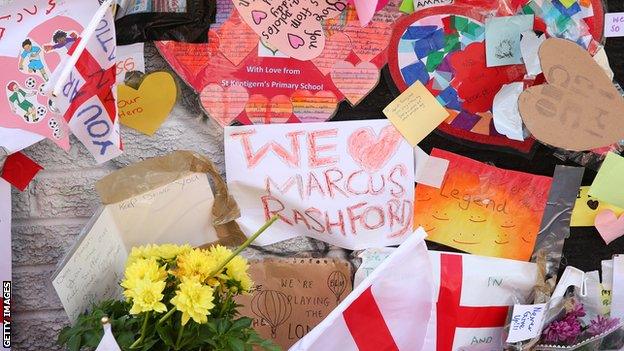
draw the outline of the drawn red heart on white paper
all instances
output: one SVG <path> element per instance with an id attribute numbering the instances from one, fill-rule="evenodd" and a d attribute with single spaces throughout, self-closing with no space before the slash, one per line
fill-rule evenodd
<path id="1" fill-rule="evenodd" d="M 373 129 L 369 127 L 361 128 L 353 132 L 348 139 L 348 151 L 352 158 L 357 163 L 366 171 L 370 173 L 374 173 L 384 167 L 387 162 L 394 156 L 402 140 L 402 136 L 394 126 L 390 125 L 385 127 L 381 130 L 380 134 L 377 138 Z"/>
<path id="2" fill-rule="evenodd" d="M 624 235 L 624 215 L 622 215 L 618 218 L 616 214 L 611 210 L 607 209 L 597 214 L 595 218 L 595 226 L 599 232 L 600 235 L 603 239 L 607 245 L 618 238 Z"/>
<path id="3" fill-rule="evenodd" d="M 212 83 L 203 88 L 200 94 L 201 105 L 208 115 L 214 119 L 222 126 L 230 125 L 244 109 L 249 99 L 249 95 L 245 87 L 237 86 L 232 86 L 224 89 L 220 85 Z"/>
<path id="4" fill-rule="evenodd" d="M 345 96 L 352 105 L 356 105 L 376 86 L 379 80 L 380 72 L 378 68 L 373 63 L 367 62 L 361 62 L 355 66 L 351 63 L 346 61 L 338 61 L 333 67 L 330 74 L 335 85 Z"/>
<path id="5" fill-rule="evenodd" d="M 320 55 L 325 45 L 325 35 L 320 21 L 338 16 L 347 6 L 347 0 L 327 0 L 323 1 L 301 0 L 297 1 L 269 0 L 256 1 L 252 0 L 235 0 L 234 3 L 242 19 L 264 40 L 288 56 L 302 60 L 310 60 Z"/>

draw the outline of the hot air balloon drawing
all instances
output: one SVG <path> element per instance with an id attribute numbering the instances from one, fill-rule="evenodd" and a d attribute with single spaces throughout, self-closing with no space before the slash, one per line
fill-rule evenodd
<path id="1" fill-rule="evenodd" d="M 277 328 L 288 320 L 292 312 L 292 306 L 287 296 L 282 292 L 271 290 L 265 290 L 256 293 L 252 299 L 251 307 L 254 314 L 268 323 L 271 329 L 271 337 L 275 340 Z"/>
<path id="2" fill-rule="evenodd" d="M 328 276 L 327 283 L 330 290 L 336 297 L 337 304 L 340 300 L 340 298 L 346 289 L 346 277 L 343 272 L 338 271 L 334 271 Z"/>

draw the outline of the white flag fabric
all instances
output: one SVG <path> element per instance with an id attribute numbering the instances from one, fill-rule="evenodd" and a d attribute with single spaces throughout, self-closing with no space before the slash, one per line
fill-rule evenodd
<path id="1" fill-rule="evenodd" d="M 112 333 L 110 322 L 103 325 L 104 333 L 103 337 L 97 347 L 95 351 L 121 351 L 121 350 L 116 341 Z"/>
<path id="2" fill-rule="evenodd" d="M 424 240 L 426 233 L 420 227 L 389 257 L 330 313 L 325 319 L 298 342 L 289 351 L 320 350 L 336 351 L 365 350 L 422 350 L 433 306 L 433 274 L 428 252 Z"/>

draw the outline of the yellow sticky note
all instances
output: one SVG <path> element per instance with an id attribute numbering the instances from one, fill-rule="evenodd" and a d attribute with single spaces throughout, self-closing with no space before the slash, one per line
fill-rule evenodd
<path id="1" fill-rule="evenodd" d="M 435 98 L 419 80 L 406 90 L 386 107 L 383 112 L 409 143 L 414 147 L 450 115 L 449 113 Z"/>
<path id="2" fill-rule="evenodd" d="M 622 213 L 624 213 L 624 209 L 618 207 L 601 201 L 594 197 L 588 194 L 590 186 L 582 186 L 579 190 L 572 214 L 570 226 L 574 227 L 589 226 L 594 226 L 594 220 L 596 215 L 602 211 L 608 209 L 613 210 L 618 216 Z"/>
<path id="3" fill-rule="evenodd" d="M 138 89 L 134 89 L 124 84 L 118 86 L 118 97 L 117 101 L 118 109 L 118 114 L 121 124 L 137 130 L 148 135 L 153 135 L 168 116 L 176 102 L 177 96 L 177 87 L 173 77 L 169 72 L 159 71 L 144 76 Z"/>

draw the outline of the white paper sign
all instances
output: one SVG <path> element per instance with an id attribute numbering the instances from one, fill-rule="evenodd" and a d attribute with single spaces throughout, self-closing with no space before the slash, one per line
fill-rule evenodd
<path id="1" fill-rule="evenodd" d="M 517 342 L 531 339 L 538 336 L 541 332 L 546 308 L 546 303 L 541 304 L 525 305 L 514 305 L 508 338 L 507 337 L 507 342 Z"/>
<path id="2" fill-rule="evenodd" d="M 611 317 L 616 318 L 620 318 L 620 320 L 624 320 L 624 255 L 615 255 L 613 259 L 613 273 L 612 290 L 611 313 Z"/>
<path id="3" fill-rule="evenodd" d="M 605 13 L 604 32 L 604 37 L 619 37 L 624 36 L 624 12 L 619 12 L 615 13 Z"/>
<path id="4" fill-rule="evenodd" d="M 349 249 L 359 249 L 400 244 L 411 231 L 414 193 L 414 163 L 413 149 L 387 120 L 229 127 L 225 128 L 225 147 L 226 171 L 229 188 L 241 208 L 241 218 L 238 222 L 245 234 L 250 235 L 274 214 L 281 218 L 267 232 L 256 240 L 262 246 L 301 235 L 308 236 Z"/>
<path id="5" fill-rule="evenodd" d="M 117 82 L 120 83 L 124 82 L 126 73 L 132 71 L 139 71 L 145 73 L 144 47 L 144 43 L 137 43 L 130 45 L 123 45 L 117 46 L 116 55 L 116 72 Z"/>
<path id="6" fill-rule="evenodd" d="M 121 290 L 119 283 L 123 277 L 126 259 L 132 247 L 149 244 L 188 244 L 197 246 L 216 241 L 218 237 L 212 223 L 212 209 L 214 197 L 206 174 L 195 173 L 158 188 L 118 203 L 108 205 L 88 223 L 80 240 L 64 260 L 53 277 L 53 285 L 71 321 L 75 321 L 77 317 L 94 303 L 111 298 L 121 298 Z"/>

